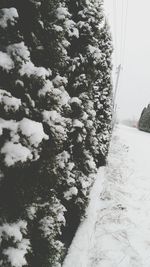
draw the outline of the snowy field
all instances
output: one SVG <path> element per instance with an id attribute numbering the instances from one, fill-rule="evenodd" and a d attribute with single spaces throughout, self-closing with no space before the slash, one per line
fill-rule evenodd
<path id="1" fill-rule="evenodd" d="M 94 186 L 91 193 L 91 200 L 87 212 L 86 218 L 79 228 L 73 241 L 65 261 L 63 267 L 150 267 L 150 134 L 139 131 L 135 129 L 120 125 L 117 128 L 114 133 L 109 155 L 107 167 L 100 169 Z"/>

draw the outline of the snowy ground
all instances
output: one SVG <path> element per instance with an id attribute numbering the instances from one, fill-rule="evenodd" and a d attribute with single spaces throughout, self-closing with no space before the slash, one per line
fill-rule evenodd
<path id="1" fill-rule="evenodd" d="M 91 200 L 87 212 L 87 217 L 79 228 L 77 232 L 65 261 L 63 267 L 150 267 L 150 134 L 138 131 L 139 130 L 123 126 L 119 126 L 114 133 L 108 160 L 108 166 L 100 169 L 94 186 L 91 193 Z"/>

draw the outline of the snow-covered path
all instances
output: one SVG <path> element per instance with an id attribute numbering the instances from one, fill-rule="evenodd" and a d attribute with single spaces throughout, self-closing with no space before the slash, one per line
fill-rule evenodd
<path id="1" fill-rule="evenodd" d="M 100 169 L 94 186 L 91 193 L 91 200 L 87 212 L 87 217 L 78 230 L 65 261 L 63 267 L 150 267 L 150 134 L 142 132 L 135 129 L 123 126 L 119 126 L 115 131 L 108 160 L 108 166 Z"/>

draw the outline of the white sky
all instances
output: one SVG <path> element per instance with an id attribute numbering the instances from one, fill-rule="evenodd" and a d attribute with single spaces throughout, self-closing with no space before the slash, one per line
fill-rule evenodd
<path id="1" fill-rule="evenodd" d="M 142 110 L 150 101 L 150 0 L 128 0 L 128 10 L 127 18 L 126 37 L 125 58 L 124 62 L 123 69 L 121 73 L 117 97 L 118 111 L 118 117 L 122 119 L 127 118 L 136 118 L 138 119 Z M 116 56 L 114 54 L 114 72 L 115 74 L 116 66 L 120 64 L 121 38 L 122 34 L 121 31 L 125 36 L 125 29 L 123 32 L 121 24 L 122 12 L 122 3 L 124 6 L 123 11 L 123 21 L 125 21 L 125 10 L 127 0 L 108 0 L 104 0 L 106 12 L 111 28 L 113 34 L 113 38 L 114 48 Z M 114 15 L 113 3 L 117 2 L 117 16 Z M 116 32 L 116 36 L 117 42 L 115 42 L 115 38 L 114 29 Z M 116 17 L 116 27 L 115 22 L 114 17 Z M 115 62 L 115 57 L 117 59 Z"/>

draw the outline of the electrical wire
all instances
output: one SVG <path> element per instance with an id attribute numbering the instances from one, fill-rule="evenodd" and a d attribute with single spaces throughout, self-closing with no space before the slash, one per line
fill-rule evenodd
<path id="1" fill-rule="evenodd" d="M 115 48 L 115 52 L 114 50 L 115 56 L 115 62 L 116 68 L 118 64 L 124 65 L 125 53 L 126 44 L 127 26 L 128 10 L 129 0 L 119 0 L 119 3 L 118 0 L 113 0 L 113 12 L 114 30 Z M 119 12 L 121 9 L 121 14 L 119 17 Z M 120 34 L 117 33 L 120 31 Z M 119 4 L 120 2 L 120 6 Z M 120 28 L 119 26 L 120 24 Z"/>
<path id="2" fill-rule="evenodd" d="M 118 49 L 117 44 L 117 11 L 116 0 L 113 0 L 113 19 L 114 27 L 113 25 L 114 36 L 114 40 L 115 44 L 114 48 L 115 60 L 115 65 L 117 65 L 117 53 L 116 53 Z"/>
<path id="3" fill-rule="evenodd" d="M 119 56 L 120 62 L 118 63 L 122 63 L 121 60 L 122 59 L 123 47 L 124 33 L 124 0 L 120 0 L 121 6 L 121 18 L 120 23 L 121 21 L 120 26 L 121 24 L 120 31 L 120 50 L 119 53 L 120 51 Z"/>
<path id="4" fill-rule="evenodd" d="M 126 0 L 126 6 L 125 15 L 125 19 L 124 34 L 123 46 L 122 51 L 122 57 L 121 62 L 122 60 L 122 64 L 124 67 L 125 55 L 126 45 L 127 31 L 128 17 L 128 12 L 129 4 L 129 0 Z"/>

